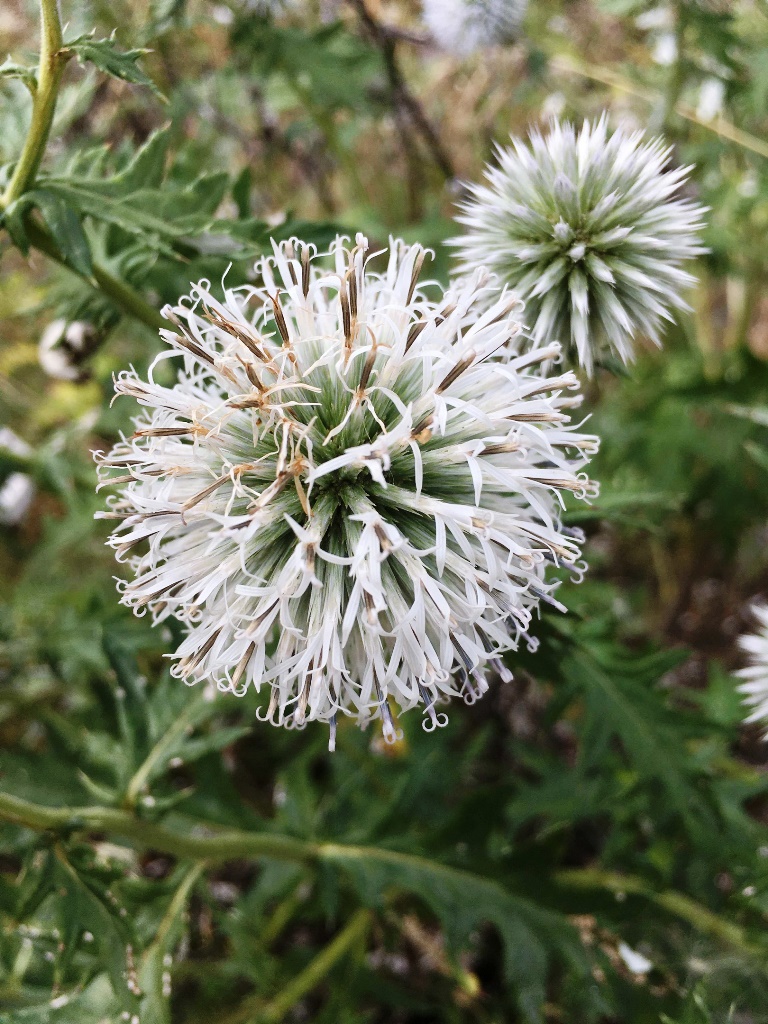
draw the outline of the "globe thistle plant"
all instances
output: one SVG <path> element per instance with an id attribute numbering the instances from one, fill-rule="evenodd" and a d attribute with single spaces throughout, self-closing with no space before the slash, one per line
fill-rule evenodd
<path id="1" fill-rule="evenodd" d="M 749 665 L 736 674 L 745 681 L 738 686 L 738 690 L 743 694 L 745 704 L 752 709 L 745 720 L 746 723 L 761 722 L 766 726 L 765 738 L 768 739 L 768 604 L 760 603 L 752 608 L 758 625 L 757 632 L 740 637 L 739 645 L 749 658 Z"/>
<path id="2" fill-rule="evenodd" d="M 511 148 L 498 149 L 498 166 L 486 168 L 485 183 L 473 185 L 458 220 L 468 228 L 465 236 L 452 241 L 458 247 L 463 272 L 470 272 L 479 265 L 488 265 L 526 304 L 525 319 L 538 345 L 558 338 L 574 347 L 579 362 L 590 375 L 596 363 L 616 354 L 626 363 L 633 359 L 635 334 L 642 333 L 660 345 L 660 324 L 673 318 L 671 311 L 688 308 L 681 293 L 696 280 L 680 265 L 704 251 L 698 239 L 704 207 L 678 196 L 691 168 L 669 168 L 671 150 L 659 139 L 646 139 L 642 132 L 609 131 L 605 115 L 596 124 L 586 122 L 578 133 L 570 124 L 553 123 L 547 136 L 532 131 L 529 145 L 515 138 Z"/>
<path id="3" fill-rule="evenodd" d="M 435 705 L 456 694 L 471 703 L 487 689 L 487 670 L 509 679 L 499 657 L 526 638 L 540 600 L 558 606 L 546 568 L 555 564 L 580 575 L 580 536 L 559 521 L 563 492 L 584 499 L 596 491 L 584 469 L 598 442 L 569 424 L 569 412 L 579 404 L 578 381 L 570 371 L 547 377 L 541 367 L 558 360 L 557 343 L 527 352 L 517 319 L 518 303 L 505 291 L 489 302 L 492 281 L 481 271 L 447 291 L 418 284 L 426 251 L 392 241 L 383 272 L 373 272 L 367 242 L 361 235 L 351 249 L 337 239 L 329 268 L 298 240 L 280 245 L 260 266 L 261 284 L 227 290 L 219 302 L 203 281 L 176 308 L 166 308 L 168 356 L 181 357 L 183 366 L 173 387 L 123 371 L 115 388 L 147 408 L 131 434 L 97 457 L 102 484 L 119 488 L 103 517 L 119 522 L 109 542 L 135 578 L 121 583 L 124 602 L 140 614 L 148 607 L 157 623 L 173 614 L 188 627 L 172 672 L 190 682 L 208 678 L 237 695 L 266 686 L 270 696 L 264 717 L 276 725 L 299 726 L 311 719 L 330 723 L 332 748 L 338 714 L 353 715 L 361 725 L 380 717 L 387 740 L 396 737 L 391 705 L 424 707 L 428 730 L 446 721 Z"/>
<path id="4" fill-rule="evenodd" d="M 493 45 L 510 43 L 519 37 L 527 5 L 527 0 L 423 0 L 423 13 L 425 22 L 435 40 L 442 48 L 458 55 L 465 55 L 479 49 Z"/>

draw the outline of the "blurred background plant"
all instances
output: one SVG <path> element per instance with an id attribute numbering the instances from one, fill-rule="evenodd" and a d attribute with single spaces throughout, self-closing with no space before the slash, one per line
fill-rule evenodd
<path id="1" fill-rule="evenodd" d="M 408 1022 L 768 1022 L 768 754 L 758 725 L 746 727 L 732 672 L 740 663 L 736 637 L 750 627 L 749 603 L 768 590 L 768 303 L 765 235 L 768 222 L 768 10 L 762 0 L 531 0 L 517 40 L 458 56 L 440 49 L 409 0 L 292 0 L 286 3 L 62 0 L 65 51 L 37 75 L 38 11 L 34 4 L 13 0 L 0 10 L 1 85 L 0 388 L 0 773 L 0 1019 L 12 1022 Z M 663 352 L 648 344 L 626 376 L 600 370 L 588 389 L 589 427 L 604 438 L 594 469 L 603 493 L 592 509 L 569 514 L 588 533 L 589 575 L 579 588 L 566 582 L 569 618 L 543 614 L 540 651 L 508 659 L 517 679 L 470 708 L 453 707 L 449 727 L 429 737 L 406 715 L 403 740 L 392 749 L 348 725 L 330 757 L 322 726 L 289 733 L 256 723 L 253 702 L 187 689 L 167 675 L 174 628 L 156 630 L 118 606 L 89 451 L 108 447 L 129 421 L 128 403 L 110 407 L 112 374 L 132 362 L 141 372 L 159 350 L 157 310 L 202 276 L 245 280 L 271 235 L 326 243 L 339 228 L 382 242 L 392 233 L 436 247 L 435 274 L 447 277 L 455 205 L 498 143 L 554 116 L 582 120 L 607 109 L 612 123 L 664 132 L 678 163 L 695 163 L 690 194 L 711 208 L 691 314 L 667 332 Z M 48 2 L 44 50 L 61 53 Z M 31 121 L 40 140 L 53 114 L 47 149 L 26 144 Z"/>

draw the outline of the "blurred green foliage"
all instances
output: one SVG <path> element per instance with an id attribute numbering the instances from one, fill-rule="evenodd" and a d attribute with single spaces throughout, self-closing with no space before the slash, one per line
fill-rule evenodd
<path id="1" fill-rule="evenodd" d="M 624 1024 L 763 1024 L 768 1021 L 768 762 L 757 729 L 745 729 L 732 673 L 751 597 L 767 590 L 768 252 L 768 12 L 761 0 L 532 0 L 520 44 L 458 60 L 435 51 L 407 0 L 298 1 L 273 18 L 244 3 L 62 1 L 66 58 L 49 145 L 38 172 L 4 208 L 0 244 L 0 417 L 30 448 L 0 447 L 0 481 L 21 473 L 33 483 L 31 504 L 2 530 L 0 616 L 0 1020 L 15 1024 L 257 1022 L 620 1022 Z M 600 502 L 571 516 L 588 531 L 591 570 L 583 585 L 563 584 L 570 616 L 542 613 L 540 651 L 510 658 L 517 679 L 471 708 L 453 707 L 448 728 L 428 736 L 406 715 L 403 740 L 392 750 L 345 724 L 332 757 L 323 730 L 275 731 L 255 721 L 253 702 L 188 690 L 166 671 L 175 628 L 153 630 L 118 606 L 89 451 L 108 446 L 129 419 L 127 406 L 110 406 L 112 374 L 131 362 L 144 369 L 158 351 L 157 310 L 201 277 L 244 279 L 271 237 L 298 235 L 324 245 L 337 229 L 366 231 L 375 242 L 392 232 L 436 246 L 435 275 L 449 272 L 443 248 L 462 179 L 476 178 L 494 143 L 550 116 L 592 117 L 606 106 L 614 117 L 666 133 L 711 212 L 691 315 L 624 377 L 602 373 L 587 389 L 586 407 L 604 444 L 593 473 L 603 484 Z M 0 70 L 0 188 L 10 188 L 29 125 L 36 80 L 37 10 L 22 3 L 0 13 L 10 59 Z M 43 326 L 58 317 L 94 324 L 99 344 L 72 354 L 72 380 L 46 377 L 36 357 Z"/>

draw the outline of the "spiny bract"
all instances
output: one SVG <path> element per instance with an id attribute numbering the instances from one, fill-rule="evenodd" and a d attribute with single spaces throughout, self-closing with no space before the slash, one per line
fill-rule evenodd
<path id="1" fill-rule="evenodd" d="M 469 231 L 451 243 L 458 247 L 463 273 L 486 265 L 526 303 L 525 317 L 535 341 L 541 345 L 557 338 L 575 347 L 579 363 L 591 374 L 596 363 L 615 353 L 625 362 L 633 360 L 635 335 L 638 330 L 660 345 L 659 329 L 663 321 L 672 319 L 670 310 L 688 308 L 681 293 L 696 280 L 679 265 L 704 251 L 697 238 L 705 208 L 689 200 L 676 198 L 691 168 L 667 168 L 672 150 L 660 139 L 646 140 L 642 132 L 608 131 L 605 115 L 596 124 L 585 123 L 578 134 L 572 125 L 553 123 L 547 136 L 533 130 L 529 146 L 514 137 L 512 148 L 498 148 L 498 166 L 486 168 L 486 183 L 474 185 L 458 219 Z"/>
<path id="2" fill-rule="evenodd" d="M 758 624 L 757 632 L 743 636 L 739 640 L 739 645 L 749 658 L 749 665 L 736 674 L 745 681 L 737 687 L 744 696 L 744 703 L 753 709 L 745 720 L 746 723 L 760 722 L 766 725 L 765 739 L 768 739 L 768 603 L 757 603 L 752 610 Z"/>
<path id="3" fill-rule="evenodd" d="M 193 287 L 190 299 L 163 312 L 174 328 L 160 332 L 184 367 L 171 387 L 123 371 L 116 383 L 116 393 L 132 396 L 150 410 L 108 455 L 97 453 L 102 482 L 120 487 L 104 517 L 120 520 L 110 541 L 136 578 L 122 583 L 123 601 L 139 613 L 148 606 L 157 622 L 174 615 L 189 627 L 172 671 L 190 682 L 211 677 L 222 690 L 272 689 L 265 717 L 275 724 L 298 726 L 313 718 L 329 722 L 333 747 L 338 712 L 355 716 L 361 725 L 380 716 L 387 740 L 395 738 L 390 699 L 404 709 L 424 704 L 426 728 L 445 723 L 435 703 L 458 693 L 470 704 L 487 688 L 486 667 L 509 677 L 497 657 L 525 637 L 540 599 L 551 601 L 556 584 L 545 580 L 547 562 L 581 573 L 579 534 L 560 525 L 561 491 L 585 498 L 596 490 L 583 470 L 598 441 L 570 427 L 568 411 L 579 403 L 577 379 L 569 372 L 547 378 L 541 365 L 558 360 L 557 344 L 525 352 L 514 300 L 504 293 L 488 304 L 489 276 L 482 271 L 443 294 L 439 286 L 418 285 L 425 250 L 391 242 L 385 271 L 374 274 L 365 238 L 348 250 L 338 238 L 327 270 L 298 240 L 280 246 L 261 264 L 262 286 L 226 290 L 223 303 L 212 297 L 207 281 Z"/>
<path id="4" fill-rule="evenodd" d="M 527 5 L 527 0 L 423 0 L 423 10 L 424 20 L 436 42 L 445 49 L 459 55 L 464 55 L 487 46 L 511 43 L 519 36 Z"/>

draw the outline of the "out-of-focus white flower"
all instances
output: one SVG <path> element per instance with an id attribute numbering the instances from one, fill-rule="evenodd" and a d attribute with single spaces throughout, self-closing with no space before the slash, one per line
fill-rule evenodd
<path id="1" fill-rule="evenodd" d="M 678 52 L 678 46 L 675 34 L 671 32 L 665 32 L 658 35 L 652 51 L 652 58 L 654 62 L 663 67 L 671 66 L 677 58 Z"/>
<path id="2" fill-rule="evenodd" d="M 664 4 L 644 11 L 635 18 L 635 23 L 639 29 L 646 31 L 665 29 L 670 30 L 674 28 L 675 16 L 674 12 L 671 6 Z"/>
<path id="3" fill-rule="evenodd" d="M 498 149 L 498 166 L 487 168 L 485 183 L 474 185 L 458 219 L 468 232 L 451 243 L 459 249 L 462 273 L 485 264 L 526 303 L 525 318 L 535 341 L 542 345 L 557 337 L 574 345 L 582 366 L 591 374 L 596 360 L 616 352 L 626 363 L 633 358 L 633 339 L 638 330 L 660 344 L 659 331 L 662 321 L 673 319 L 669 310 L 687 308 L 681 294 L 695 280 L 680 264 L 704 251 L 698 238 L 704 207 L 678 196 L 690 168 L 668 168 L 671 150 L 659 139 L 647 140 L 641 131 L 609 133 L 605 115 L 595 124 L 586 123 L 578 133 L 572 125 L 554 123 L 546 136 L 532 131 L 530 146 L 515 138 L 512 147 Z"/>
<path id="4" fill-rule="evenodd" d="M 44 371 L 53 378 L 74 381 L 82 379 L 83 373 L 80 363 L 91 352 L 99 335 L 93 324 L 83 321 L 68 322 L 63 319 L 56 319 L 48 325 L 41 336 L 38 348 L 39 363 Z"/>
<path id="5" fill-rule="evenodd" d="M 624 942 L 620 942 L 617 948 L 618 954 L 628 969 L 635 974 L 647 974 L 653 967 L 653 963 L 640 953 L 629 946 Z"/>
<path id="6" fill-rule="evenodd" d="M 232 8 L 223 4 L 215 4 L 210 9 L 213 20 L 221 26 L 228 27 L 234 23 L 234 12 Z"/>
<path id="7" fill-rule="evenodd" d="M 511 678 L 498 658 L 527 635 L 540 600 L 559 606 L 546 568 L 554 563 L 580 575 L 580 535 L 559 522 L 563 492 L 586 498 L 596 490 L 584 471 L 598 440 L 571 427 L 568 412 L 579 404 L 578 381 L 570 371 L 547 378 L 541 366 L 558 360 L 558 344 L 527 352 L 517 320 L 517 301 L 496 291 L 484 270 L 447 291 L 418 284 L 426 250 L 391 241 L 384 272 L 373 273 L 367 241 L 360 235 L 350 250 L 337 238 L 328 270 L 298 239 L 281 245 L 260 266 L 262 285 L 226 290 L 221 303 L 202 281 L 179 306 L 163 311 L 173 328 L 160 333 L 183 364 L 173 388 L 123 372 L 115 388 L 148 408 L 133 433 L 97 459 L 102 483 L 120 488 L 103 517 L 120 521 L 110 542 L 136 577 L 121 584 L 124 602 L 139 614 L 149 606 L 156 623 L 173 614 L 189 627 L 172 671 L 190 682 L 213 677 L 220 689 L 242 694 L 251 686 L 271 690 L 266 718 L 274 724 L 296 726 L 313 719 L 330 723 L 333 748 L 337 714 L 354 715 L 361 725 L 380 717 L 386 739 L 395 739 L 391 705 L 425 707 L 428 730 L 445 721 L 434 705 L 457 694 L 470 704 L 487 689 L 486 669 Z"/>
<path id="8" fill-rule="evenodd" d="M 758 603 L 752 608 L 757 622 L 756 632 L 742 636 L 739 640 L 739 646 L 748 655 L 749 665 L 737 672 L 737 676 L 744 680 L 737 688 L 744 696 L 744 703 L 752 709 L 746 718 L 745 723 L 761 722 L 767 726 L 764 738 L 768 739 L 768 603 Z"/>
<path id="9" fill-rule="evenodd" d="M 527 0 L 423 0 L 423 14 L 425 23 L 435 40 L 442 48 L 459 55 L 465 55 L 482 48 L 494 45 L 511 43 L 519 37 L 527 6 Z"/>
<path id="10" fill-rule="evenodd" d="M 542 114 L 545 118 L 552 119 L 557 119 L 562 115 L 566 107 L 566 98 L 562 92 L 557 91 L 547 95 L 542 102 L 541 109 Z"/>
<path id="11" fill-rule="evenodd" d="M 722 113 L 725 97 L 725 83 L 719 78 L 710 77 L 704 80 L 699 91 L 699 97 L 696 112 L 698 117 L 704 121 L 711 121 Z"/>
<path id="12" fill-rule="evenodd" d="M 26 514 L 35 494 L 35 486 L 31 476 L 22 472 L 11 472 L 0 484 L 0 526 L 14 526 L 19 524 Z M 9 427 L 0 427 L 0 464 L 2 460 L 2 450 L 4 449 L 14 455 L 25 457 L 31 454 L 32 450 L 28 444 L 20 438 Z"/>

